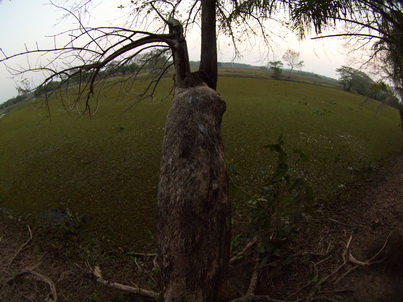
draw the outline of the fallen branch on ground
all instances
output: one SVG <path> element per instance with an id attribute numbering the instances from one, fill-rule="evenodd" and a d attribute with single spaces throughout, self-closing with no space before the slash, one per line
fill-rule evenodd
<path id="1" fill-rule="evenodd" d="M 157 300 L 159 297 L 159 293 L 152 291 L 144 289 L 138 287 L 134 287 L 118 283 L 108 281 L 103 278 L 100 267 L 99 266 L 95 266 L 92 270 L 92 274 L 96 277 L 98 282 L 107 286 L 120 290 L 133 293 L 143 297 L 151 298 Z"/>
<path id="2" fill-rule="evenodd" d="M 257 254 L 256 256 L 255 263 L 253 272 L 251 277 L 249 286 L 246 293 L 247 296 L 254 296 L 257 287 L 259 276 L 259 269 L 261 261 L 260 257 Z"/>
<path id="3" fill-rule="evenodd" d="M 153 265 L 158 268 L 158 254 L 154 253 L 145 253 L 129 252 L 128 254 L 135 257 L 149 258 L 153 257 Z M 122 248 L 118 248 L 123 252 L 126 253 Z"/>
<path id="4" fill-rule="evenodd" d="M 329 218 L 328 219 L 328 220 L 338 224 L 342 225 L 346 227 L 353 228 L 357 228 L 357 226 L 344 223 L 335 219 Z"/>

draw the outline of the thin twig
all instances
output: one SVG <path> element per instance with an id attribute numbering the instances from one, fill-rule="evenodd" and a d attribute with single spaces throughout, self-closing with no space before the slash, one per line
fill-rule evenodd
<path id="1" fill-rule="evenodd" d="M 358 260 L 350 253 L 349 254 L 348 260 L 352 263 L 360 266 L 368 266 L 371 264 L 367 261 L 368 262 L 363 262 Z"/>
<path id="2" fill-rule="evenodd" d="M 7 269 L 7 270 L 9 269 L 11 265 L 14 260 L 23 249 L 29 244 L 33 237 L 31 229 L 29 225 L 27 225 L 27 226 L 29 233 L 29 239 L 24 243 L 23 243 L 11 259 L 8 264 Z"/>
<path id="3" fill-rule="evenodd" d="M 349 260 L 346 255 L 349 255 L 350 245 L 352 240 L 352 236 L 351 234 L 346 244 L 342 254 L 343 263 L 340 265 L 333 271 L 329 274 L 322 278 L 317 282 L 313 285 L 312 289 L 309 295 L 307 296 L 306 301 L 311 301 L 312 297 L 313 298 L 317 291 L 317 289 L 321 287 L 321 285 L 328 281 L 328 279 L 337 274 L 340 270 L 346 266 Z"/>
<path id="4" fill-rule="evenodd" d="M 132 252 L 128 253 L 129 255 L 137 257 L 155 257 L 158 255 L 155 253 L 130 253 Z"/>
<path id="5" fill-rule="evenodd" d="M 328 260 L 332 257 L 330 254 L 329 256 L 313 264 L 316 266 L 327 261 Z"/>
<path id="6" fill-rule="evenodd" d="M 367 261 L 371 263 L 372 263 L 372 261 L 378 257 L 385 248 L 391 235 L 391 232 L 390 232 L 385 241 L 383 245 L 379 251 L 371 258 Z"/>
<path id="7" fill-rule="evenodd" d="M 329 218 L 328 219 L 328 220 L 338 224 L 342 225 L 346 227 L 352 228 L 356 228 L 356 226 L 344 223 L 335 219 Z"/>
<path id="8" fill-rule="evenodd" d="M 256 239 L 255 237 L 253 240 L 249 241 L 243 249 L 239 253 L 232 257 L 229 261 L 230 264 L 232 264 L 234 263 L 244 256 L 246 252 L 254 246 L 258 241 L 257 237 Z"/>
<path id="9" fill-rule="evenodd" d="M 334 281 L 333 284 L 336 284 L 346 276 L 352 272 L 354 270 L 360 266 L 357 265 L 355 266 L 354 266 L 348 270 L 341 276 Z"/>

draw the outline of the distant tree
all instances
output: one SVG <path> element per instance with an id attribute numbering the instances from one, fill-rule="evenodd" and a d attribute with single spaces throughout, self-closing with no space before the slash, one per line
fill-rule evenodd
<path id="1" fill-rule="evenodd" d="M 348 25 L 348 29 L 344 32 L 328 35 L 324 35 L 316 38 L 338 37 L 342 36 L 355 37 L 357 42 L 362 46 L 370 47 L 370 56 L 366 63 L 373 63 L 373 66 L 378 66 L 379 75 L 386 74 L 387 78 L 393 82 L 400 99 L 399 103 L 402 132 L 403 133 L 403 32 L 403 0 L 347 0 L 343 1 L 317 0 L 300 0 L 294 3 L 295 7 L 292 11 L 292 17 L 294 21 L 294 25 L 300 32 L 300 36 L 304 36 L 307 30 L 313 27 L 316 33 L 320 33 L 327 28 L 332 27 L 338 22 L 342 22 Z"/>
<path id="2" fill-rule="evenodd" d="M 282 71 L 282 69 L 283 65 L 284 65 L 282 61 L 278 60 L 276 61 L 272 61 L 268 62 L 268 64 L 269 68 L 273 71 L 273 75 L 272 77 L 276 79 L 280 79 Z"/>
<path id="3" fill-rule="evenodd" d="M 365 96 L 372 97 L 373 95 L 373 91 L 371 89 L 375 83 L 365 72 L 358 70 L 348 66 L 343 66 L 335 70 L 340 76 L 339 81 L 343 88 L 345 90 L 349 92 L 355 92 Z"/>
<path id="4" fill-rule="evenodd" d="M 131 74 L 135 74 L 141 70 L 141 66 L 135 62 L 133 61 L 128 60 L 123 62 L 119 61 L 114 61 L 107 65 L 106 68 L 101 71 L 100 70 L 100 75 L 103 76 L 107 77 L 114 76 Z"/>
<path id="5" fill-rule="evenodd" d="M 336 69 L 336 71 L 339 75 L 339 82 L 342 86 L 345 91 L 351 92 L 352 86 L 353 86 L 354 70 L 352 67 L 345 66 L 339 67 L 341 68 Z"/>
<path id="6" fill-rule="evenodd" d="M 335 70 L 340 74 L 339 81 L 345 91 L 354 92 L 381 102 L 382 104 L 391 106 L 399 110 L 399 101 L 394 90 L 388 85 L 383 81 L 376 82 L 368 75 L 364 72 L 353 68 L 348 66 L 343 66 Z"/>
<path id="7" fill-rule="evenodd" d="M 142 66 L 144 68 L 149 70 L 160 69 L 164 68 L 166 65 L 170 64 L 169 61 L 169 57 L 166 50 L 165 51 L 157 50 L 159 49 L 155 49 L 148 52 L 147 52 L 137 59 L 138 65 Z"/>
<path id="8" fill-rule="evenodd" d="M 291 49 L 288 49 L 283 56 L 283 58 L 287 63 L 290 69 L 289 70 L 289 74 L 288 76 L 290 79 L 292 71 L 296 68 L 302 68 L 303 66 L 304 61 L 302 60 L 300 60 L 300 53 L 295 51 Z"/>
<path id="9" fill-rule="evenodd" d="M 16 104 L 27 100 L 29 98 L 27 94 L 23 94 L 25 95 L 19 95 L 8 100 L 1 104 L 0 105 L 0 110 L 1 110 Z"/>
<path id="10" fill-rule="evenodd" d="M 383 108 L 384 105 L 388 105 L 395 108 L 399 110 L 401 105 L 397 96 L 395 92 L 391 86 L 387 84 L 383 81 L 378 81 L 380 82 L 374 82 L 369 89 L 371 93 L 373 98 L 381 102 L 379 106 L 378 107 L 377 112 L 379 112 L 381 108 Z"/>
<path id="11" fill-rule="evenodd" d="M 19 85 L 16 88 L 18 95 L 23 95 L 28 94 L 31 90 L 31 86 L 29 80 L 26 78 L 25 78 L 21 80 Z"/>
<path id="12" fill-rule="evenodd" d="M 51 81 L 43 85 L 38 86 L 35 90 L 34 92 L 34 96 L 37 97 L 39 96 L 48 94 L 55 90 L 59 88 L 60 82 L 55 81 Z"/>

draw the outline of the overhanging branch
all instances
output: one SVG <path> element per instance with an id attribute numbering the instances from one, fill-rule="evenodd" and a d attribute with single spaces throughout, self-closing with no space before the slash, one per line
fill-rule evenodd
<path id="1" fill-rule="evenodd" d="M 345 33 L 341 33 L 343 34 L 335 34 L 319 36 L 311 38 L 313 40 L 326 38 L 343 37 L 353 36 L 356 37 L 364 37 L 372 39 L 374 38 L 377 39 L 381 39 L 381 37 L 373 35 L 367 34 L 346 33 Z"/>

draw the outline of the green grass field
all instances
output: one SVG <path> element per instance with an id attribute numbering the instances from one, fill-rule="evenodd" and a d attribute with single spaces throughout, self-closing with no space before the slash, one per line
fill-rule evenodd
<path id="1" fill-rule="evenodd" d="M 81 234 L 99 238 L 113 238 L 116 242 L 133 244 L 135 249 L 140 250 L 147 243 L 154 232 L 156 196 L 163 129 L 169 102 L 167 95 L 171 82 L 164 79 L 153 100 L 146 100 L 130 109 L 131 104 L 124 96 L 134 94 L 130 87 L 117 86 L 99 93 L 99 111 L 91 118 L 84 116 L 78 117 L 74 110 L 66 111 L 57 98 L 50 101 L 51 124 L 41 101 L 21 104 L 0 119 L 0 208 L 9 209 L 21 215 L 29 214 L 35 217 L 43 217 L 52 209 L 67 207 L 72 211 L 88 217 Z M 302 174 L 313 187 L 318 198 L 324 200 L 353 179 L 359 172 L 374 166 L 378 161 L 400 151 L 402 145 L 398 112 L 388 107 L 376 115 L 377 102 L 365 101 L 363 97 L 332 88 L 301 83 L 264 79 L 233 77 L 220 77 L 218 90 L 227 102 L 227 111 L 224 116 L 222 128 L 227 160 L 237 165 L 238 175 L 236 182 L 247 192 L 258 193 L 263 184 L 268 172 L 275 165 L 276 159 L 263 145 L 275 143 L 279 136 L 283 135 L 286 150 L 291 154 L 293 149 L 300 149 L 309 156 L 311 161 L 292 165 L 293 173 Z M 236 192 L 231 197 L 235 204 L 242 205 L 244 195 Z M 117 97 L 119 90 L 122 97 Z"/>

